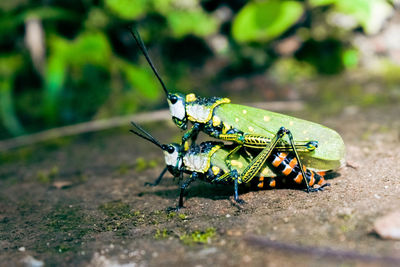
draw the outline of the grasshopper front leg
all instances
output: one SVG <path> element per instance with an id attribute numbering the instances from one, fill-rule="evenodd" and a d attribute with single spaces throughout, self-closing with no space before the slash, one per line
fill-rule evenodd
<path id="1" fill-rule="evenodd" d="M 187 187 L 194 181 L 198 178 L 198 174 L 197 172 L 193 172 L 191 175 L 181 186 L 179 201 L 179 203 L 177 209 L 183 208 L 183 202 L 184 192 Z"/>
<path id="2" fill-rule="evenodd" d="M 168 169 L 166 166 L 160 174 L 158 178 L 152 183 L 147 182 L 146 181 L 145 186 L 157 186 L 161 181 L 163 177 Z"/>
<path id="3" fill-rule="evenodd" d="M 183 136 L 181 142 L 181 150 L 182 148 L 185 149 L 181 151 L 185 151 L 188 150 L 188 144 L 187 142 L 190 138 L 193 144 L 197 138 L 198 135 L 201 129 L 201 124 L 199 123 L 194 123 L 192 128 L 187 131 Z"/>

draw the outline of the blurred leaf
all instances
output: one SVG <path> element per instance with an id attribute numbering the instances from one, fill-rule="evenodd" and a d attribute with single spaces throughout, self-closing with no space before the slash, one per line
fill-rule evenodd
<path id="1" fill-rule="evenodd" d="M 317 74 L 315 68 L 310 64 L 306 62 L 302 62 L 290 57 L 281 58 L 274 63 L 268 71 L 270 77 L 272 77 L 281 84 L 296 83 L 301 82 L 305 80 L 314 78 Z"/>
<path id="2" fill-rule="evenodd" d="M 0 113 L 2 122 L 6 129 L 14 136 L 23 134 L 24 130 L 19 121 L 15 112 L 12 93 L 14 80 L 17 71 L 21 66 L 23 62 L 21 56 L 17 55 L 8 55 L 6 56 L 0 56 Z"/>
<path id="3" fill-rule="evenodd" d="M 339 1 L 337 0 L 309 0 L 308 2 L 310 6 L 314 7 L 321 6 L 329 5 L 334 4 Z"/>
<path id="4" fill-rule="evenodd" d="M 95 7 L 94 7 L 89 11 L 87 20 L 85 21 L 85 25 L 87 28 L 91 28 L 98 29 L 103 28 L 108 24 L 110 19 L 109 18 L 106 13 L 102 9 Z"/>
<path id="5" fill-rule="evenodd" d="M 66 77 L 67 63 L 68 43 L 64 39 L 54 36 L 49 39 L 50 52 L 50 56 L 48 58 L 46 73 L 46 82 L 43 100 L 44 100 L 43 105 L 44 116 L 47 116 L 48 120 L 54 120 L 56 104 L 56 100 L 61 90 Z"/>
<path id="6" fill-rule="evenodd" d="M 7 1 L 3 0 L 5 1 L 0 1 L 0 10 L 2 10 L 6 12 L 9 12 L 17 8 L 27 4 L 30 1 L 28 0 L 19 0 Z"/>
<path id="7" fill-rule="evenodd" d="M 167 18 L 169 24 L 173 32 L 174 36 L 181 37 L 187 34 L 193 34 L 199 36 L 206 36 L 213 33 L 217 31 L 217 21 L 212 17 L 200 10 L 191 11 L 181 10 L 174 10 L 168 13 Z"/>
<path id="8" fill-rule="evenodd" d="M 111 47 L 107 38 L 104 34 L 97 32 L 87 32 L 81 34 L 74 42 L 70 44 L 68 51 L 68 58 L 69 62 L 76 65 L 81 67 L 86 64 L 91 64 L 106 67 L 109 62 L 111 54 Z"/>
<path id="9" fill-rule="evenodd" d="M 253 2 L 249 3 L 244 7 L 242 8 L 234 20 L 232 31 L 233 36 L 238 42 L 253 41 L 268 41 L 281 35 L 293 25 L 300 18 L 303 13 L 303 7 L 301 3 L 293 1 L 286 1 L 270 0 L 272 1 L 258 2 Z"/>
<path id="10" fill-rule="evenodd" d="M 349 50 L 344 51 L 342 57 L 343 63 L 346 68 L 353 68 L 357 66 L 359 61 L 359 54 L 357 50 L 353 49 L 349 49 Z"/>
<path id="11" fill-rule="evenodd" d="M 32 17 L 37 18 L 43 20 L 53 19 L 58 20 L 74 20 L 78 18 L 78 14 L 65 9 L 54 7 L 40 7 L 38 8 L 34 8 L 26 11 L 20 14 L 17 18 L 21 23 L 25 21 L 28 18 Z"/>
<path id="12" fill-rule="evenodd" d="M 172 10 L 176 8 L 175 2 L 177 1 L 175 0 L 151 0 L 153 7 L 156 11 L 162 14 L 166 14 Z"/>
<path id="13" fill-rule="evenodd" d="M 0 36 L 6 35 L 17 30 L 17 27 L 25 23 L 26 20 L 33 17 L 42 20 L 68 20 L 72 21 L 78 19 L 78 15 L 75 13 L 61 8 L 51 7 L 41 7 L 37 8 L 29 9 L 18 14 L 14 14 L 6 13 L 0 17 Z"/>
<path id="14" fill-rule="evenodd" d="M 148 71 L 148 68 L 145 69 L 137 67 L 127 62 L 121 60 L 119 64 L 122 72 L 124 73 L 127 80 L 134 89 L 139 90 L 142 95 L 149 99 L 156 99 L 160 94 L 161 90 L 153 74 Z"/>
<path id="15" fill-rule="evenodd" d="M 147 6 L 147 1 L 145 0 L 133 0 L 135 1 L 129 0 L 105 0 L 105 4 L 108 9 L 113 13 L 123 19 L 134 19 L 144 14 L 146 10 Z"/>
<path id="16" fill-rule="evenodd" d="M 342 12 L 354 16 L 358 20 L 360 24 L 368 34 L 374 34 L 378 32 L 382 26 L 383 22 L 389 17 L 392 12 L 391 6 L 384 0 L 373 0 L 375 1 L 367 0 L 354 0 L 350 1 L 342 0 L 338 1 L 336 6 L 338 12 Z"/>
<path id="17" fill-rule="evenodd" d="M 393 13 L 393 9 L 390 5 L 386 0 L 354 0 L 350 1 L 346 0 L 310 0 L 310 5 L 313 6 L 334 5 L 333 11 L 349 15 L 355 18 L 358 22 L 368 34 L 376 34 L 381 28 L 385 20 Z"/>
<path id="18" fill-rule="evenodd" d="M 87 32 L 80 35 L 73 41 L 71 42 L 55 36 L 49 39 L 50 51 L 50 55 L 48 61 L 48 65 L 46 79 L 46 87 L 44 99 L 44 113 L 50 121 L 55 121 L 54 115 L 56 112 L 58 99 L 63 88 L 63 85 L 66 78 L 66 71 L 68 67 L 73 67 L 79 69 L 79 73 L 83 73 L 81 69 L 87 64 L 90 64 L 107 68 L 110 61 L 111 52 L 111 48 L 107 38 L 102 33 L 97 33 Z"/>

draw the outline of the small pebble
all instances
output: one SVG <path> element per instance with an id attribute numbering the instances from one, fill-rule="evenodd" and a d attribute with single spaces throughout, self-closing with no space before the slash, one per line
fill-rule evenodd
<path id="1" fill-rule="evenodd" d="M 391 239 L 400 240 L 400 211 L 396 211 L 377 219 L 374 224 L 374 230 L 381 238 L 386 239 Z"/>
<path id="2" fill-rule="evenodd" d="M 22 262 L 26 265 L 24 266 L 31 267 L 40 267 L 44 266 L 44 262 L 36 259 L 29 255 L 27 256 L 26 257 L 22 259 Z"/>
<path id="3" fill-rule="evenodd" d="M 17 249 L 21 252 L 25 252 L 26 251 L 25 247 L 21 247 Z"/>

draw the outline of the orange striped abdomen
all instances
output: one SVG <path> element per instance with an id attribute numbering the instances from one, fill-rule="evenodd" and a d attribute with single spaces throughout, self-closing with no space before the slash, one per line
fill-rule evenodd
<path id="1" fill-rule="evenodd" d="M 282 175 L 287 177 L 288 179 L 292 179 L 295 183 L 299 184 L 303 184 L 303 176 L 299 165 L 294 153 L 290 152 L 289 153 L 279 152 L 273 152 L 268 159 L 269 164 L 271 169 L 278 175 Z M 307 168 L 303 165 L 304 172 L 309 185 L 312 186 L 315 184 L 322 185 L 324 182 L 323 172 L 319 173 L 313 171 Z"/>

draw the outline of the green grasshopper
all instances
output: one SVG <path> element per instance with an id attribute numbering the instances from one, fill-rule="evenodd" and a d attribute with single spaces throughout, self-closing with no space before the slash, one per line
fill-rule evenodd
<path id="1" fill-rule="evenodd" d="M 296 184 L 301 184 L 305 179 L 311 187 L 316 183 L 321 187 L 310 189 L 313 191 L 323 190 L 323 187 L 330 184 L 324 184 L 324 180 L 323 173 L 318 173 L 300 166 L 298 158 L 293 152 L 285 153 L 276 149 L 276 145 L 283 136 L 287 133 L 287 129 L 281 128 L 271 142 L 262 150 L 253 150 L 251 156 L 241 153 L 236 154 L 236 159 L 231 159 L 230 154 L 236 149 L 237 145 L 226 145 L 221 142 L 204 142 L 199 145 L 193 145 L 186 151 L 182 151 L 181 145 L 175 144 L 162 144 L 158 141 L 150 134 L 138 125 L 132 122 L 133 128 L 131 132 L 153 143 L 164 151 L 166 166 L 153 185 L 157 185 L 161 180 L 167 170 L 176 177 L 186 173 L 191 175 L 181 186 L 178 208 L 183 207 L 183 198 L 184 192 L 191 182 L 197 179 L 201 179 L 209 183 L 222 184 L 234 184 L 234 200 L 239 203 L 243 203 L 238 196 L 238 186 L 241 184 L 251 184 L 255 185 L 259 188 L 275 188 L 277 180 L 274 178 L 279 175 Z M 301 168 L 304 168 L 302 173 Z"/>
<path id="2" fill-rule="evenodd" d="M 345 146 L 342 139 L 337 132 L 319 124 L 289 116 L 269 111 L 236 104 L 231 104 L 228 98 L 213 97 L 207 98 L 197 97 L 193 94 L 184 95 L 179 93 L 170 93 L 164 83 L 153 64 L 149 56 L 146 48 L 137 31 L 132 31 L 132 35 L 160 83 L 166 95 L 173 121 L 180 128 L 186 131 L 189 121 L 194 125 L 182 136 L 182 146 L 188 149 L 187 142 L 190 138 L 194 143 L 200 130 L 212 137 L 226 141 L 231 141 L 238 144 L 236 151 L 243 147 L 263 149 L 268 146 L 281 128 L 290 129 L 287 140 L 281 139 L 277 145 L 281 150 L 292 151 L 300 158 L 299 165 L 305 164 L 316 171 L 325 171 L 339 169 L 344 163 Z M 306 179 L 304 179 L 308 191 L 310 191 Z M 296 141 L 291 137 L 295 135 Z"/>

